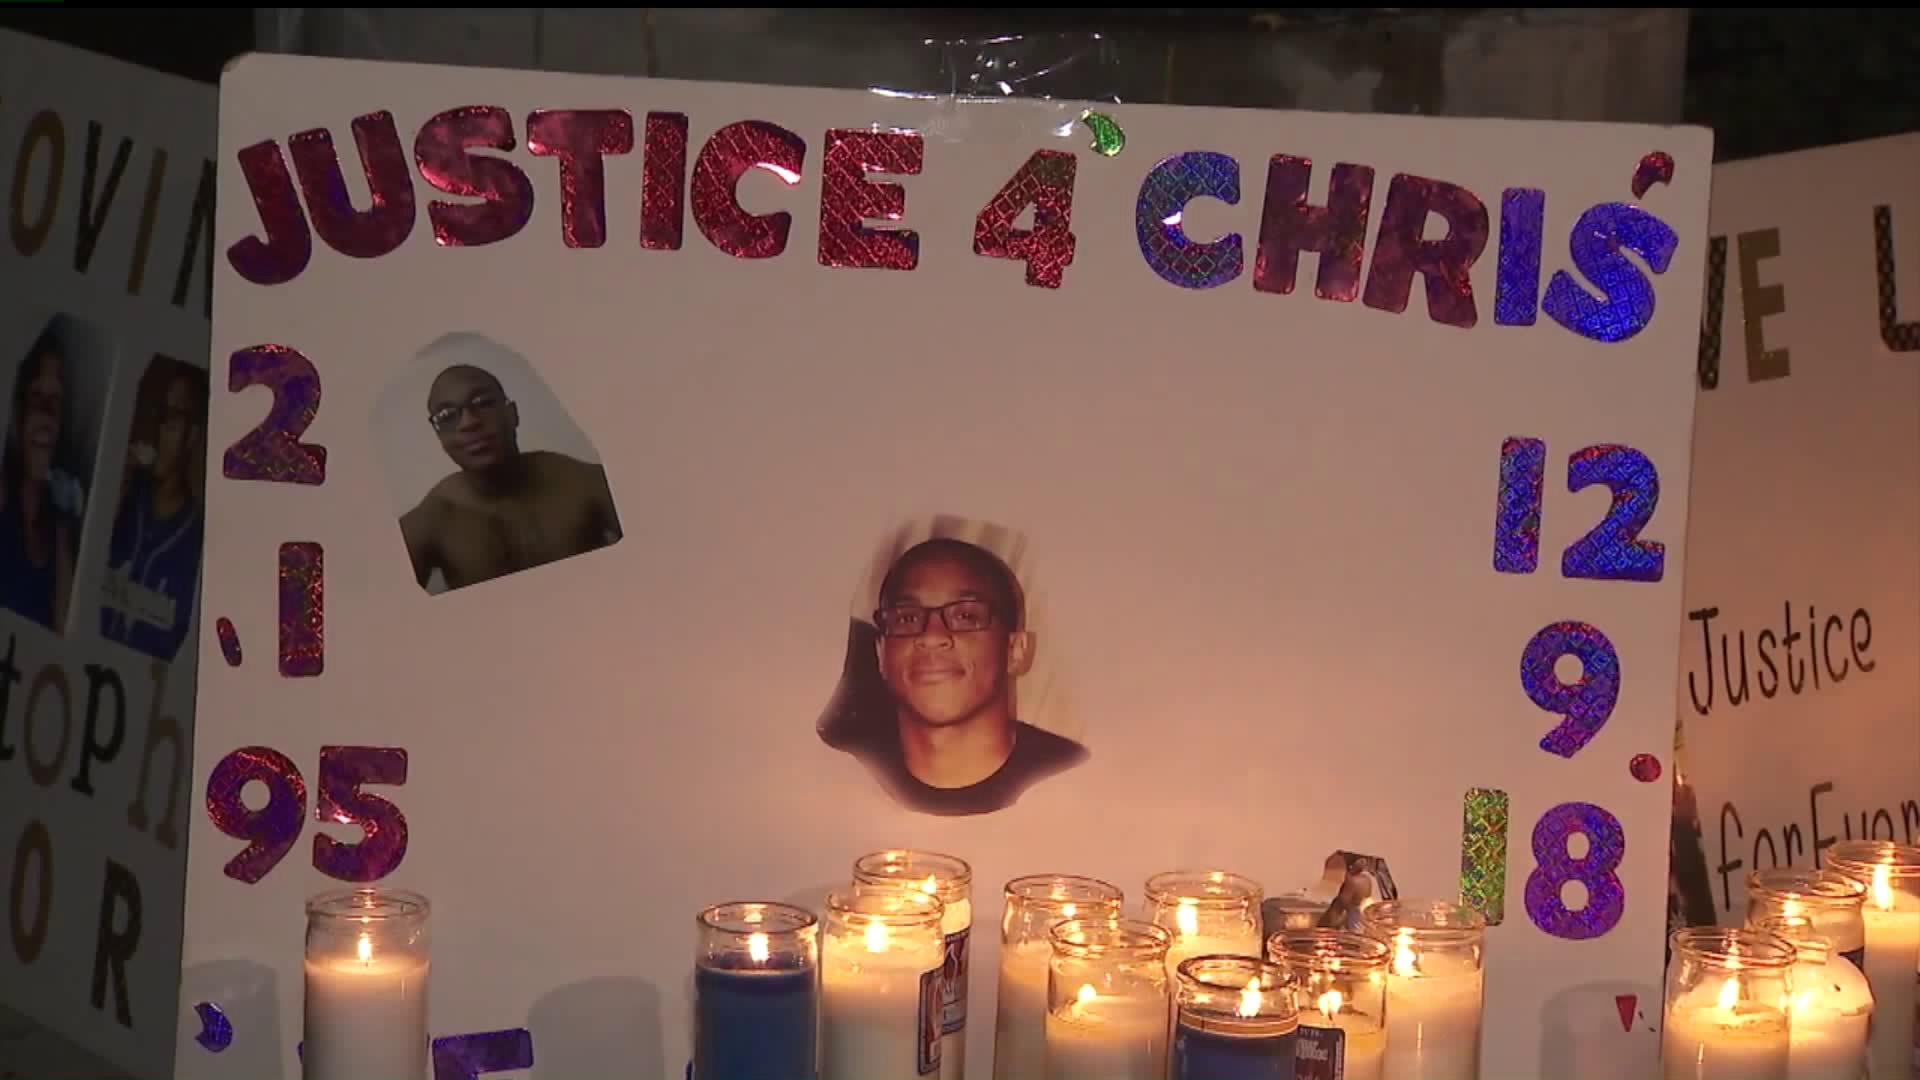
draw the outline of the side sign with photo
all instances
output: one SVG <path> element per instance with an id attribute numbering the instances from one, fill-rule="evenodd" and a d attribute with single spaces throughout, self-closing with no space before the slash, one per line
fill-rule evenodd
<path id="1" fill-rule="evenodd" d="M 9 302 L 0 314 L 0 385 L 7 387 L 0 472 L 0 820 L 0 865 L 8 869 L 8 944 L 0 944 L 0 1002 L 136 1075 L 161 1075 L 171 1067 L 190 798 L 188 794 L 204 527 L 208 333 L 211 298 L 215 89 L 18 34 L 0 31 L 0 175 L 11 178 L 7 235 L 0 243 L 0 274 Z"/>
<path id="2" fill-rule="evenodd" d="M 1701 130 L 889 96 L 262 55 L 233 66 L 223 85 L 214 366 L 229 376 L 211 411 L 202 689 L 180 1033 L 199 1029 L 191 1004 L 217 1004 L 236 1034 L 223 1055 L 180 1042 L 179 1077 L 293 1076 L 301 1021 L 303 900 L 329 888 L 374 883 L 426 894 L 434 910 L 433 1034 L 525 1028 L 544 1072 L 680 1076 L 689 1053 L 688 926 L 703 906 L 745 897 L 815 904 L 861 853 L 905 845 L 971 861 L 976 930 L 997 920 L 1000 883 L 1027 873 L 1081 873 L 1120 884 L 1135 906 L 1151 873 L 1198 866 L 1248 874 L 1276 895 L 1334 873 L 1318 904 L 1339 920 L 1366 894 L 1469 900 L 1489 918 L 1485 1075 L 1611 1076 L 1656 1045 L 1617 1019 L 1620 994 L 1656 1001 L 1661 978 L 1670 762 L 1690 449 L 1696 335 L 1711 148 Z M 965 1062 L 976 1078 L 992 1059 L 995 978 L 969 980 Z M 998 935 L 973 933 L 966 965 L 997 971 Z M 927 1032 L 962 1013 L 929 998 Z"/>

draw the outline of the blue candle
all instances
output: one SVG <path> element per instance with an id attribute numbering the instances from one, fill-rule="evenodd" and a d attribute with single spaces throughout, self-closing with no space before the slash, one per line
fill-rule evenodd
<path id="1" fill-rule="evenodd" d="M 816 970 L 769 970 L 744 966 L 722 967 L 703 964 L 696 967 L 694 1080 L 813 1080 L 815 1073 L 818 1003 Z"/>
<path id="2" fill-rule="evenodd" d="M 767 902 L 739 902 L 719 905 L 701 912 L 695 957 L 694 1048 L 688 1080 L 816 1080 L 817 1046 L 820 1009 L 818 924 L 813 914 L 791 905 Z"/>
<path id="3" fill-rule="evenodd" d="M 1241 1034 L 1206 1030 L 1183 1023 L 1177 1026 L 1173 1043 L 1172 1080 L 1294 1080 L 1296 1031 L 1289 1030 L 1279 1035 Z"/>

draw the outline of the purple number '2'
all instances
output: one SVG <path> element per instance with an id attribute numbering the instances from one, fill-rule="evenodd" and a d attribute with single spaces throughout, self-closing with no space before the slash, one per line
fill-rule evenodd
<path id="1" fill-rule="evenodd" d="M 1624 915 L 1625 889 L 1616 871 L 1624 857 L 1625 839 L 1623 825 L 1606 809 L 1585 803 L 1564 803 L 1545 812 L 1533 831 L 1532 846 L 1537 865 L 1526 883 L 1525 900 L 1531 921 L 1546 933 L 1568 940 L 1586 940 L 1607 934 Z M 1587 900 L 1579 910 L 1569 909 L 1562 894 L 1566 883 L 1578 881 L 1586 888 Z M 1576 834 L 1587 840 L 1587 852 L 1580 858 L 1571 857 L 1568 842 Z"/>
<path id="2" fill-rule="evenodd" d="M 299 770 L 287 756 L 266 747 L 246 747 L 228 754 L 214 769 L 208 780 L 206 799 L 208 815 L 214 826 L 227 836 L 248 842 L 248 846 L 226 864 L 224 874 L 246 884 L 257 883 L 280 862 L 296 841 L 305 821 L 306 786 Z M 261 781 L 269 792 L 266 804 L 259 810 L 248 809 L 242 797 L 243 788 L 251 781 Z"/>
<path id="3" fill-rule="evenodd" d="M 360 790 L 363 785 L 403 785 L 407 779 L 408 757 L 404 749 L 361 747 L 323 747 L 320 756 L 320 778 L 316 804 L 316 820 L 360 827 L 365 835 L 359 843 L 343 843 L 321 833 L 314 838 L 313 862 L 316 869 L 338 880 L 361 883 L 377 881 L 392 873 L 402 862 L 408 846 L 408 825 L 398 806 L 386 799 Z"/>
<path id="4" fill-rule="evenodd" d="M 1568 489 L 1574 493 L 1594 484 L 1604 484 L 1613 494 L 1611 507 L 1605 518 L 1583 537 L 1563 552 L 1562 569 L 1564 577 L 1620 581 L 1659 582 L 1664 575 L 1664 543 L 1637 539 L 1656 511 L 1659 495 L 1658 469 L 1642 452 L 1627 446 L 1602 445 L 1585 448 L 1571 456 L 1568 467 Z"/>
<path id="5" fill-rule="evenodd" d="M 523 1028 L 443 1037 L 433 1040 L 431 1050 L 434 1080 L 474 1080 L 484 1074 L 531 1068 L 534 1064 L 534 1047 L 530 1031 Z"/>
<path id="6" fill-rule="evenodd" d="M 283 345 L 265 344 L 237 351 L 230 357 L 229 390 L 236 393 L 256 385 L 268 387 L 274 398 L 266 418 L 225 450 L 222 474 L 230 479 L 317 485 L 325 483 L 326 448 L 300 440 L 316 418 L 321 396 L 321 379 L 312 362 L 297 350 Z"/>
<path id="7" fill-rule="evenodd" d="M 1589 624 L 1568 621 L 1556 623 L 1542 629 L 1528 643 L 1521 661 L 1521 681 L 1529 699 L 1542 709 L 1564 717 L 1563 721 L 1540 740 L 1541 749 L 1569 759 L 1587 745 L 1608 721 L 1619 697 L 1620 661 L 1616 651 L 1604 634 Z M 1557 660 L 1570 655 L 1579 661 L 1583 670 L 1577 682 L 1568 685 L 1554 671 Z"/>

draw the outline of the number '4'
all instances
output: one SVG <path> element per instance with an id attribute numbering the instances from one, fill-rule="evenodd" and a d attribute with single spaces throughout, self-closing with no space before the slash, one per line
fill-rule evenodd
<path id="1" fill-rule="evenodd" d="M 1027 264 L 1026 283 L 1032 287 L 1059 288 L 1065 268 L 1072 264 L 1076 240 L 1070 228 L 1077 160 L 1072 152 L 1043 149 L 1035 152 L 975 217 L 974 250 L 977 255 L 1023 261 Z M 1033 210 L 1033 228 L 1023 230 L 1013 225 L 1030 206 Z"/>
<path id="2" fill-rule="evenodd" d="M 1562 552 L 1562 575 L 1569 578 L 1659 583 L 1664 576 L 1665 544 L 1638 538 L 1655 513 L 1659 495 L 1657 467 L 1641 452 L 1628 446 L 1603 444 L 1584 448 L 1568 458 L 1567 489 L 1575 493 L 1598 483 L 1612 491 L 1612 506 L 1604 519 Z M 1494 570 L 1503 573 L 1527 574 L 1537 570 L 1542 513 L 1546 448 L 1544 440 L 1514 437 L 1505 440 L 1501 452 L 1493 554 Z"/>

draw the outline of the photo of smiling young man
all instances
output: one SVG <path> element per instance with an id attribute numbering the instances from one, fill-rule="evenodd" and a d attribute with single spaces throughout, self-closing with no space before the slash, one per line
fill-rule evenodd
<path id="1" fill-rule="evenodd" d="M 1033 669 L 1040 641 L 1027 622 L 1026 596 L 1016 572 L 986 546 L 951 536 L 935 536 L 910 545 L 891 560 L 875 593 L 876 605 L 868 619 L 853 619 L 843 683 L 818 726 L 822 741 L 863 761 L 896 801 L 910 810 L 937 815 L 983 815 L 1011 806 L 1033 785 L 1082 763 L 1089 756 L 1081 744 L 1020 717 L 1018 685 Z"/>
<path id="2" fill-rule="evenodd" d="M 481 334 L 448 334 L 420 354 L 434 372 L 413 420 L 427 430 L 454 471 L 441 475 L 398 519 L 416 582 L 430 592 L 455 590 L 594 551 L 620 541 L 622 532 L 603 466 L 562 451 L 524 447 L 522 405 L 508 389 L 507 372 L 530 391 L 536 380 L 523 357 Z M 571 426 L 555 402 L 542 408 L 560 415 L 550 426 Z"/>

